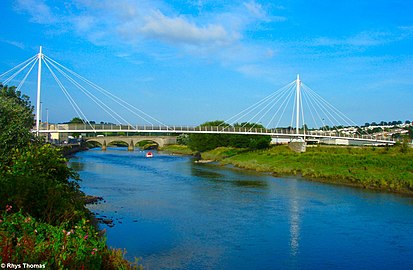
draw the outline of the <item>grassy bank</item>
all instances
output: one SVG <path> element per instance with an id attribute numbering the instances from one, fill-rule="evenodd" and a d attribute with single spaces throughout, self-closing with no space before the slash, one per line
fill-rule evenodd
<path id="1" fill-rule="evenodd" d="M 307 179 L 331 183 L 355 186 L 372 189 L 376 189 L 409 194 L 413 195 L 413 149 L 409 149 L 403 153 L 399 147 L 368 148 L 340 147 L 320 147 L 308 148 L 306 153 L 296 153 L 292 151 L 286 146 L 277 146 L 266 150 L 252 151 L 245 151 L 228 148 L 220 148 L 201 154 L 204 159 L 218 160 L 222 164 L 231 164 L 241 168 L 265 172 L 271 172 L 277 175 L 301 175 Z"/>
<path id="2" fill-rule="evenodd" d="M 196 153 L 188 147 L 184 145 L 166 145 L 159 149 L 159 150 L 170 154 L 187 155 L 193 155 Z"/>

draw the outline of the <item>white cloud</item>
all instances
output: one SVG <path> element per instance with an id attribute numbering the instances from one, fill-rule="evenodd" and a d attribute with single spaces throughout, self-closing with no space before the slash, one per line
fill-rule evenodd
<path id="1" fill-rule="evenodd" d="M 150 37 L 160 38 L 159 39 L 174 43 L 180 43 L 193 45 L 200 44 L 223 45 L 228 44 L 239 38 L 239 33 L 228 33 L 226 29 L 222 25 L 216 24 L 210 24 L 203 26 L 198 26 L 190 22 L 184 16 L 172 17 L 167 17 L 159 11 L 157 11 L 146 17 L 144 25 L 138 31 Z"/>
<path id="2" fill-rule="evenodd" d="M 8 40 L 0 39 L 0 42 L 4 42 L 5 43 L 21 49 L 24 49 L 25 47 L 23 43 L 16 41 Z"/>
<path id="3" fill-rule="evenodd" d="M 265 21 L 270 21 L 266 12 L 263 8 L 262 5 L 257 3 L 253 1 L 246 3 L 244 3 L 244 5 L 249 12 L 255 17 Z"/>
<path id="4" fill-rule="evenodd" d="M 314 40 L 311 44 L 314 46 L 351 46 L 364 47 L 381 45 L 387 43 L 392 42 L 398 39 L 394 34 L 383 32 L 368 32 L 364 31 L 353 36 L 347 37 L 341 39 L 337 39 L 325 37 L 321 37 Z"/>
<path id="5" fill-rule="evenodd" d="M 203 12 L 184 12 L 185 8 L 183 3 L 172 6 L 161 0 L 78 0 L 71 2 L 60 2 L 51 7 L 53 1 L 41 0 L 17 0 L 19 11 L 24 12 L 32 16 L 32 22 L 49 25 L 51 29 L 56 29 L 68 31 L 72 30 L 79 36 L 87 39 L 95 45 L 103 46 L 114 46 L 120 51 L 125 51 L 129 54 L 143 54 L 161 61 L 189 56 L 199 58 L 209 62 L 216 62 L 234 69 L 242 65 L 256 63 L 270 59 L 274 56 L 274 50 L 269 50 L 267 45 L 250 45 L 247 34 L 249 29 L 258 29 L 260 24 L 265 23 L 282 21 L 284 17 L 275 17 L 268 14 L 268 6 L 264 7 L 254 0 L 230 2 L 212 1 L 203 1 L 191 2 Z M 40 7 L 40 12 L 38 12 L 36 5 Z"/>
<path id="6" fill-rule="evenodd" d="M 57 17 L 55 17 L 47 4 L 42 0 L 17 0 L 16 3 L 15 8 L 20 12 L 24 12 L 28 13 L 31 17 L 31 20 L 34 22 L 44 24 L 48 24 L 57 22 Z"/>

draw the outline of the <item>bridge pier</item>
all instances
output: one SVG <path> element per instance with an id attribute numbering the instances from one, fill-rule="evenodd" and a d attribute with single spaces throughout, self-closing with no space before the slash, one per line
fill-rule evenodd
<path id="1" fill-rule="evenodd" d="M 102 148 L 101 146 L 102 150 L 102 151 L 106 151 L 107 150 L 107 146 L 106 141 L 105 139 L 102 144 Z"/>
<path id="2" fill-rule="evenodd" d="M 291 150 L 295 152 L 300 153 L 306 152 L 306 142 L 303 140 L 292 140 L 288 145 Z"/>
<path id="3" fill-rule="evenodd" d="M 128 151 L 134 151 L 134 144 L 132 139 L 128 145 Z"/>

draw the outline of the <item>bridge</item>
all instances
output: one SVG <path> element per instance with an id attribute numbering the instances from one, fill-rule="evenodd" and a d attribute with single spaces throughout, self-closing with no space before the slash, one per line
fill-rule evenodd
<path id="1" fill-rule="evenodd" d="M 107 146 L 115 142 L 123 142 L 127 144 L 129 151 L 133 151 L 136 144 L 142 141 L 151 141 L 156 143 L 160 147 L 171 144 L 176 144 L 177 140 L 176 141 L 176 136 L 104 136 L 102 137 L 87 137 L 85 140 L 89 142 L 96 142 L 100 144 L 102 148 L 102 150 L 106 150 Z"/>
<path id="2" fill-rule="evenodd" d="M 240 128 L 216 126 L 199 126 L 195 127 L 185 126 L 139 126 L 119 125 L 97 124 L 92 125 L 80 124 L 50 125 L 51 129 L 47 128 L 38 130 L 41 133 L 72 133 L 95 134 L 115 133 L 132 134 L 129 136 L 112 136 L 107 138 L 107 143 L 117 141 L 130 142 L 128 138 L 132 139 L 136 142 L 146 140 L 151 140 L 162 146 L 177 141 L 171 140 L 166 140 L 167 136 L 162 137 L 162 135 L 196 134 L 228 134 L 251 135 L 257 135 L 270 136 L 273 138 L 285 138 L 289 139 L 298 138 L 303 138 L 306 140 L 319 140 L 328 139 L 330 140 L 343 139 L 356 142 L 382 144 L 394 144 L 394 141 L 387 138 L 368 135 L 360 135 L 355 133 L 351 134 L 341 133 L 334 130 L 330 131 L 316 130 L 306 131 L 300 128 L 299 133 L 293 129 L 277 129 L 255 128 Z M 104 137 L 93 137 L 86 140 L 95 141 L 103 144 Z M 161 140 L 156 140 L 157 136 L 138 136 L 135 134 L 159 134 Z"/>
<path id="3" fill-rule="evenodd" d="M 66 67 L 42 53 L 42 46 L 39 53 L 10 70 L 0 75 L 0 81 L 4 84 L 11 82 L 24 70 L 30 69 L 19 83 L 17 89 L 19 90 L 36 64 L 38 65 L 36 108 L 36 125 L 33 131 L 39 136 L 42 134 L 79 133 L 87 135 L 88 140 L 98 142 L 103 146 L 109 144 L 115 140 L 127 142 L 131 150 L 139 140 L 144 140 L 145 136 L 137 136 L 144 134 L 157 135 L 159 139 L 152 137 L 150 140 L 162 145 L 170 143 L 166 138 L 182 134 L 223 134 L 260 135 L 292 140 L 290 141 L 300 146 L 294 150 L 305 151 L 305 141 L 338 140 L 363 144 L 392 144 L 396 142 L 390 138 L 361 134 L 354 130 L 350 131 L 343 128 L 357 126 L 354 122 L 303 83 L 298 74 L 295 80 L 259 101 L 225 121 L 234 125 L 206 126 L 191 127 L 187 126 L 170 126 L 165 124 Z M 83 124 L 75 125 L 67 125 L 49 124 L 47 119 L 45 126 L 41 121 L 41 91 L 42 63 L 46 66 L 79 118 L 83 120 Z M 70 93 L 67 86 L 63 85 L 63 79 L 69 82 L 74 88 L 82 93 L 114 120 L 117 124 L 92 124 Z M 123 109 L 129 111 L 138 120 L 143 121 L 147 124 L 132 124 L 101 99 L 106 98 L 111 102 L 115 103 Z M 112 138 L 97 136 L 97 134 L 118 133 L 123 135 Z M 312 128 L 308 127 L 310 121 L 305 121 L 305 110 L 309 119 L 313 119 Z M 292 111 L 290 122 L 285 116 L 284 111 Z M 266 126 L 254 124 L 251 128 L 250 123 L 260 123 L 267 121 Z M 243 123 L 241 126 L 233 123 Z M 279 127 L 284 123 L 284 128 Z M 289 106 L 293 108 L 287 110 Z"/>

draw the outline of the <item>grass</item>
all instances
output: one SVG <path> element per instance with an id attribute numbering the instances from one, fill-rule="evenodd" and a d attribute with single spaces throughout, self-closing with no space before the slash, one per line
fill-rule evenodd
<path id="1" fill-rule="evenodd" d="M 219 160 L 221 164 L 231 164 L 236 166 L 242 168 L 265 172 L 271 172 L 277 175 L 300 175 L 311 180 L 356 186 L 372 189 L 377 189 L 395 192 L 413 194 L 413 148 L 404 153 L 397 147 L 390 148 L 352 147 L 321 147 L 307 148 L 306 153 L 296 153 L 292 151 L 286 146 L 277 146 L 266 150 L 252 151 L 235 150 L 230 148 L 220 148 L 202 154 L 202 158 Z"/>
<path id="2" fill-rule="evenodd" d="M 202 159 L 207 160 L 209 160 L 220 161 L 225 159 L 247 151 L 249 150 L 247 150 L 242 148 L 224 147 L 219 147 L 215 149 L 210 151 L 204 152 L 201 155 Z"/>
<path id="3" fill-rule="evenodd" d="M 192 155 L 196 153 L 188 147 L 184 145 L 166 145 L 159 149 L 159 150 L 164 152 L 172 154 L 187 155 Z"/>

